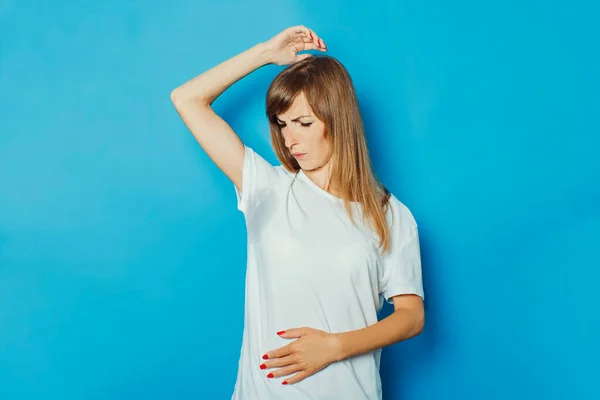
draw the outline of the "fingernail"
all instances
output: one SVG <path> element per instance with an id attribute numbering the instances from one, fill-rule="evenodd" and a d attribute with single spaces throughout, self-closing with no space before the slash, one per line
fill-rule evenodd
<path id="1" fill-rule="evenodd" d="M 266 365 L 265 364 L 261 364 L 260 367 L 260 369 L 266 369 Z"/>
<path id="2" fill-rule="evenodd" d="M 313 39 L 312 34 L 310 31 L 309 33 L 311 40 Z"/>
<path id="3" fill-rule="evenodd" d="M 287 385 L 289 383 L 287 381 L 283 381 L 282 383 L 283 385 Z"/>
<path id="4" fill-rule="evenodd" d="M 269 359 L 268 358 L 268 354 L 267 356 L 266 354 L 261 357 L 265 360 Z"/>
<path id="5" fill-rule="evenodd" d="M 266 376 L 269 378 L 273 378 L 274 377 L 273 373 L 270 373 Z"/>
<path id="6" fill-rule="evenodd" d="M 285 329 L 284 331 L 280 331 L 276 333 L 279 335 L 281 335 L 285 333 Z"/>

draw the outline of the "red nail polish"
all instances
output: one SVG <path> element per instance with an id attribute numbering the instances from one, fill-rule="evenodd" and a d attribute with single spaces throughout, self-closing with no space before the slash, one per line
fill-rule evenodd
<path id="1" fill-rule="evenodd" d="M 268 355 L 265 354 L 265 356 L 264 354 L 262 358 L 265 360 L 269 359 L 268 358 Z"/>
<path id="2" fill-rule="evenodd" d="M 312 34 L 310 31 L 309 33 L 311 40 L 313 39 Z"/>
<path id="3" fill-rule="evenodd" d="M 267 368 L 265 364 L 261 364 L 260 367 L 260 369 L 266 369 Z"/>
<path id="4" fill-rule="evenodd" d="M 273 373 L 270 373 L 266 376 L 269 378 L 273 378 L 274 377 Z"/>
<path id="5" fill-rule="evenodd" d="M 285 333 L 285 329 L 284 331 L 280 331 L 276 333 L 279 335 L 281 335 Z"/>
<path id="6" fill-rule="evenodd" d="M 283 385 L 287 385 L 289 383 L 287 381 L 283 381 L 282 383 Z"/>

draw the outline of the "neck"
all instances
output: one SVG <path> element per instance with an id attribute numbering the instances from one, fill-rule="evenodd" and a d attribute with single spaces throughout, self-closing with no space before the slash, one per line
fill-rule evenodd
<path id="1" fill-rule="evenodd" d="M 320 167 L 311 170 L 307 170 L 303 169 L 304 174 L 312 181 L 317 185 L 323 189 L 327 191 L 326 187 L 329 180 L 330 166 L 330 160 L 327 163 Z M 332 188 L 330 187 L 328 191 L 331 192 Z"/>

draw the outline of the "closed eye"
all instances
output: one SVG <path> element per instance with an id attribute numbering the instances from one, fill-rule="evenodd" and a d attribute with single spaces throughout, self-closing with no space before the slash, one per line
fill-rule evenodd
<path id="1" fill-rule="evenodd" d="M 307 127 L 311 126 L 313 122 L 305 123 L 300 122 L 300 125 L 303 127 Z M 277 122 L 277 125 L 281 128 L 285 127 L 287 125 L 285 124 L 284 124 Z"/>

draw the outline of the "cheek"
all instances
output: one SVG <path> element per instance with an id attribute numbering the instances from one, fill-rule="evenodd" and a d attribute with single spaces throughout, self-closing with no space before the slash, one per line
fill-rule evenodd
<path id="1" fill-rule="evenodd" d="M 324 135 L 324 132 L 322 128 L 318 128 L 311 132 L 310 139 L 311 137 L 311 143 L 312 147 L 320 151 L 327 151 L 328 147 L 328 142 Z"/>
<path id="2" fill-rule="evenodd" d="M 328 140 L 323 137 L 321 137 L 317 144 L 319 151 L 321 157 L 328 157 L 330 148 Z"/>

